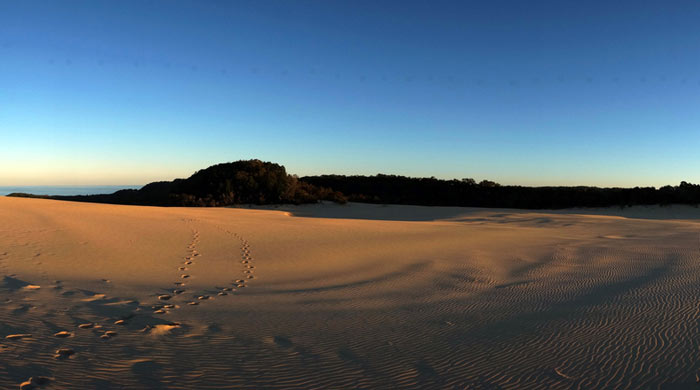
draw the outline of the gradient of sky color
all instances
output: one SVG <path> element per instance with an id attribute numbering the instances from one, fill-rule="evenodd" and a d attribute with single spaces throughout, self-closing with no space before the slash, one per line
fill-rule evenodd
<path id="1" fill-rule="evenodd" d="M 214 163 L 252 158 L 279 162 L 298 175 L 329 173 L 356 174 L 393 173 L 414 176 L 489 179 L 508 184 L 632 186 L 700 182 L 700 2 L 693 1 L 315 1 L 0 1 L 0 185 L 95 184 L 139 184 L 185 176 Z"/>

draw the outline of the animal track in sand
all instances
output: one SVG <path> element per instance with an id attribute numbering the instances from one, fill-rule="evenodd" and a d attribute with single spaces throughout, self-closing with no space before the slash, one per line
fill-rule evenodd
<path id="1" fill-rule="evenodd" d="M 245 276 L 246 279 L 237 279 L 232 283 L 235 287 L 240 288 L 246 288 L 246 281 L 249 281 L 255 278 L 254 273 L 255 266 L 251 264 L 253 257 L 251 254 L 251 250 L 249 241 L 245 239 L 238 234 L 225 230 L 229 234 L 233 236 L 240 241 L 241 258 L 240 262 L 244 268 L 242 272 Z"/>
<path id="2" fill-rule="evenodd" d="M 186 246 L 187 255 L 184 258 L 184 265 L 179 265 L 177 269 L 179 271 L 189 271 L 195 263 L 194 258 L 200 255 L 197 249 L 197 245 L 199 241 L 199 233 L 196 229 L 192 229 L 192 239 Z M 185 287 L 186 283 L 179 281 L 174 282 L 174 284 L 177 288 L 170 290 L 173 294 L 165 294 L 161 293 L 156 295 L 159 301 L 167 301 L 173 299 L 186 291 Z M 172 304 L 162 305 L 164 304 L 155 304 L 151 306 L 154 314 L 166 314 L 170 312 L 170 310 L 179 308 L 179 306 Z M 190 279 L 192 274 L 188 272 L 180 274 L 180 279 Z M 184 219 L 183 221 L 188 223 L 195 221 Z M 149 323 L 147 327 L 151 326 Z"/>
<path id="3" fill-rule="evenodd" d="M 207 290 L 186 294 L 185 279 L 196 279 L 197 269 L 197 263 L 203 258 L 207 258 L 199 251 L 200 233 L 193 228 L 192 240 L 186 246 L 186 253 L 184 257 L 180 257 L 180 264 L 176 265 L 180 281 L 174 281 L 175 289 L 165 289 L 171 293 L 153 294 L 159 302 L 167 301 L 182 302 L 181 305 L 186 305 L 192 307 L 198 306 L 218 297 L 225 298 L 236 293 L 240 289 L 246 287 L 248 282 L 254 279 L 253 273 L 256 267 L 252 264 L 251 248 L 249 242 L 236 234 L 226 231 L 226 233 L 233 235 L 239 242 L 240 257 L 236 260 L 240 261 L 241 267 L 238 271 L 240 276 L 231 286 L 216 286 L 214 291 Z M 151 307 L 150 313 L 161 316 L 170 315 L 182 306 L 174 304 L 155 303 Z M 161 326 L 156 323 L 147 323 L 140 331 L 147 334 L 162 333 L 153 331 L 156 327 Z M 116 332 L 108 331 L 98 336 L 102 339 L 107 340 L 116 336 Z M 179 328 L 179 324 L 173 323 L 178 325 L 168 326 L 166 330 Z M 180 301 L 186 295 L 188 300 Z"/>
<path id="4" fill-rule="evenodd" d="M 215 287 L 216 296 L 224 297 L 236 292 L 240 288 L 244 288 L 247 286 L 245 283 L 255 278 L 253 274 L 255 267 L 251 263 L 252 259 L 250 246 L 249 242 L 236 233 L 233 233 L 225 229 L 219 228 L 221 230 L 237 239 L 240 245 L 240 263 L 244 265 L 242 271 L 244 278 L 238 279 L 232 283 L 233 287 Z M 200 240 L 200 234 L 198 230 L 193 229 L 192 241 L 187 246 L 188 255 L 184 257 L 184 265 L 178 267 L 178 271 L 189 271 L 188 273 L 184 273 L 179 276 L 183 279 L 194 277 L 196 273 L 196 260 L 202 257 L 198 247 Z M 213 299 L 215 297 L 200 293 L 191 295 L 196 300 L 187 302 L 190 305 L 195 306 L 204 301 Z M 179 295 L 186 291 L 183 289 L 173 290 L 173 295 Z M 156 313 L 163 314 L 168 312 L 161 307 L 157 307 Z M 185 286 L 179 282 L 175 282 L 178 287 Z"/>

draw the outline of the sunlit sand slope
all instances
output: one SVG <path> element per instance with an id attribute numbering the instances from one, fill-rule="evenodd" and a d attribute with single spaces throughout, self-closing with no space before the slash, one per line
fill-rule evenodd
<path id="1" fill-rule="evenodd" d="M 149 389 L 298 388 L 611 389 L 685 389 L 695 387 L 700 360 L 698 319 L 700 314 L 700 224 L 692 221 L 629 219 L 623 217 L 468 209 L 464 214 L 439 212 L 430 219 L 430 208 L 398 208 L 383 220 L 301 217 L 282 211 L 231 209 L 131 207 L 0 197 L 0 388 L 43 388 Z M 367 213 L 361 206 L 352 205 L 344 213 Z M 421 209 L 418 216 L 400 215 Z"/>

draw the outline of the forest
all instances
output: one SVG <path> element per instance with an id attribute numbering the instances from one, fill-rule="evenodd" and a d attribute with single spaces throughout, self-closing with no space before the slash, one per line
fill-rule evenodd
<path id="1" fill-rule="evenodd" d="M 535 187 L 503 185 L 487 180 L 477 182 L 469 178 L 446 180 L 434 178 L 419 178 L 381 174 L 370 176 L 327 175 L 299 177 L 287 173 L 285 167 L 279 164 L 254 159 L 219 164 L 197 171 L 190 178 L 150 183 L 137 190 L 129 189 L 121 190 L 111 194 L 67 196 L 39 196 L 30 194 L 16 193 L 7 196 L 26 197 L 37 197 L 63 200 L 119 204 L 164 206 L 192 206 L 211 207 L 247 204 L 300 204 L 330 201 L 338 203 L 355 202 L 382 204 L 538 209 L 556 209 L 578 207 L 602 207 L 615 206 L 687 204 L 697 206 L 700 202 L 700 185 L 681 182 L 678 186 L 619 188 L 605 188 L 585 186 L 559 186 Z"/>

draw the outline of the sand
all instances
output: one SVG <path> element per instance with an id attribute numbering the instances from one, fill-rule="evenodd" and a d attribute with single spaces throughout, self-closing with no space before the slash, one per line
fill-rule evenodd
<path id="1" fill-rule="evenodd" d="M 276 210 L 136 207 L 0 197 L 0 388 L 163 389 L 284 388 L 597 389 L 694 389 L 699 366 L 700 223 L 697 210 L 690 207 L 575 210 L 553 212 L 400 206 L 328 205 L 285 207 Z"/>

